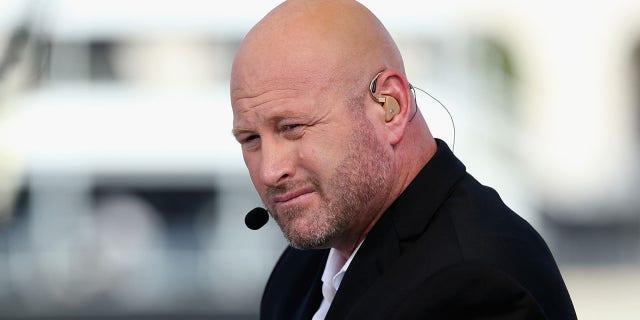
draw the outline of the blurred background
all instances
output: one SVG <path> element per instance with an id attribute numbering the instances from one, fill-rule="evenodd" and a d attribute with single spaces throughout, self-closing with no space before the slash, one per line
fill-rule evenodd
<path id="1" fill-rule="evenodd" d="M 236 49 L 247 30 L 280 1 L 263 0 L 197 1 L 0 0 L 0 318 L 37 319 L 256 319 L 265 279 L 286 243 L 273 222 L 257 232 L 244 227 L 244 214 L 260 203 L 246 172 L 238 145 L 230 133 L 232 117 L 228 93 L 230 66 Z M 418 92 L 418 103 L 436 135 L 449 143 L 475 177 L 498 190 L 508 204 L 538 229 L 547 241 L 558 262 L 581 319 L 637 319 L 640 313 L 635 306 L 640 294 L 640 1 L 553 1 L 455 1 L 363 0 L 393 34 L 404 56 L 410 81 L 445 103 L 453 117 L 456 132 L 446 111 L 427 95 Z"/>

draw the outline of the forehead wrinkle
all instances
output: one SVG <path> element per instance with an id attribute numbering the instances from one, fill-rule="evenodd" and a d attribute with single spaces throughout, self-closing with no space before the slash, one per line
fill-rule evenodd
<path id="1" fill-rule="evenodd" d="M 272 104 L 278 100 L 283 100 L 283 105 L 289 102 L 285 100 L 314 100 L 318 97 L 326 96 L 327 92 L 331 92 L 335 79 L 327 74 L 315 74 L 311 76 L 306 72 L 302 74 L 294 74 L 286 76 L 281 74 L 263 79 L 259 79 L 259 77 L 254 77 L 252 82 L 258 84 L 253 86 L 245 81 L 245 87 L 235 87 L 232 91 L 233 96 L 232 100 L 232 104 L 234 111 L 241 111 L 236 109 L 250 110 L 268 104 Z"/>
<path id="2" fill-rule="evenodd" d="M 276 90 L 271 90 L 261 94 L 249 97 L 242 98 L 236 101 L 236 105 L 233 109 L 234 118 L 233 120 L 235 129 L 234 132 L 240 132 L 253 131 L 252 127 L 261 123 L 265 123 L 271 125 L 287 118 L 305 116 L 296 108 L 307 102 L 300 102 L 300 95 L 295 93 L 301 90 L 293 89 L 278 89 Z"/>
<path id="3" fill-rule="evenodd" d="M 281 72 L 277 72 L 264 71 L 268 69 L 259 61 L 251 59 L 246 59 L 244 68 L 249 68 L 254 66 L 263 72 L 246 72 L 248 73 L 236 72 L 234 75 L 231 87 L 231 93 L 232 97 L 247 98 L 253 98 L 273 92 L 279 92 L 291 90 L 302 90 L 309 87 L 315 77 L 308 76 L 308 72 L 302 72 L 298 74 L 285 75 Z"/>
<path id="4" fill-rule="evenodd" d="M 275 89 L 277 90 L 272 90 L 262 93 L 236 99 L 236 105 L 234 108 L 235 113 L 243 114 L 264 107 L 268 109 L 262 113 L 282 107 L 300 95 L 295 94 L 301 90 L 293 89 Z"/>

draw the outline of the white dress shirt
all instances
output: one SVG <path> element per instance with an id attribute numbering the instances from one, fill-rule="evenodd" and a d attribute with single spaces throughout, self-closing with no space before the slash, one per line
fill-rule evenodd
<path id="1" fill-rule="evenodd" d="M 324 320 L 332 302 L 334 297 L 351 262 L 358 250 L 361 244 L 361 242 L 348 259 L 344 259 L 340 252 L 333 248 L 331 248 L 329 254 L 321 280 L 323 281 L 322 290 L 323 299 L 319 308 L 311 320 Z"/>

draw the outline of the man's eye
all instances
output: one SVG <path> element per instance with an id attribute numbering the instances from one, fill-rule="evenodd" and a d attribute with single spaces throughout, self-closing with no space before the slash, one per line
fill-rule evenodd
<path id="1" fill-rule="evenodd" d="M 281 130 L 281 133 L 285 138 L 290 139 L 297 139 L 301 138 L 304 133 L 304 130 L 305 126 L 300 124 L 286 124 L 288 125 L 283 125 L 280 130 Z"/>
<path id="2" fill-rule="evenodd" d="M 255 147 L 259 140 L 260 136 L 256 134 L 251 134 L 253 135 L 240 136 L 238 137 L 238 141 L 243 148 L 255 148 Z"/>
<path id="3" fill-rule="evenodd" d="M 291 124 L 289 125 L 284 125 L 283 127 L 283 131 L 289 131 L 294 130 L 302 127 L 301 126 L 300 124 Z"/>
<path id="4" fill-rule="evenodd" d="M 260 137 L 257 135 L 251 135 L 241 140 L 243 141 L 240 142 L 246 143 L 254 141 L 258 139 Z"/>

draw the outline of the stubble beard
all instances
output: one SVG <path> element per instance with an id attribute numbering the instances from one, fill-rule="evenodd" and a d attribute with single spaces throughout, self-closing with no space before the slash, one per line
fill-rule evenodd
<path id="1" fill-rule="evenodd" d="M 276 220 L 289 244 L 295 248 L 303 250 L 309 249 L 328 248 L 348 235 L 352 228 L 363 228 L 367 227 L 354 225 L 359 221 L 370 221 L 370 219 L 362 219 L 362 215 L 369 215 L 371 219 L 378 212 L 369 212 L 376 195 L 389 189 L 389 183 L 392 170 L 392 158 L 384 149 L 380 142 L 375 139 L 372 124 L 365 119 L 358 118 L 353 133 L 349 138 L 347 152 L 328 182 L 323 186 L 315 179 L 308 182 L 315 186 L 322 200 L 318 209 L 313 212 L 308 212 L 313 208 L 301 207 L 296 207 L 277 212 Z M 296 227 L 296 223 L 289 223 L 294 219 L 303 217 L 308 223 L 304 228 Z"/>

